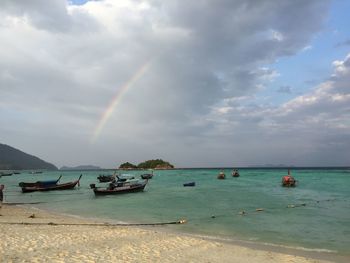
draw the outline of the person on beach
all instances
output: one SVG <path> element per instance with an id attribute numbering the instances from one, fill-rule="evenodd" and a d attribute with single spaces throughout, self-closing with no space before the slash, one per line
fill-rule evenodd
<path id="1" fill-rule="evenodd" d="M 4 185 L 1 184 L 0 187 L 0 208 L 1 210 L 3 199 L 3 193 Z"/>

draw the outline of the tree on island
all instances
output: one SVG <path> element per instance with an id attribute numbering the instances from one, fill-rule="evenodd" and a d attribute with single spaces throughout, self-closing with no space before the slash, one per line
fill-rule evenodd
<path id="1" fill-rule="evenodd" d="M 119 166 L 119 169 L 136 169 L 137 167 L 137 166 L 128 162 L 124 163 Z"/>
<path id="2" fill-rule="evenodd" d="M 136 166 L 141 169 L 170 169 L 174 168 L 174 165 L 173 165 L 168 162 L 164 161 L 161 159 L 157 159 L 153 160 L 149 160 L 141 163 Z"/>
<path id="3" fill-rule="evenodd" d="M 174 165 L 173 165 L 168 162 L 164 161 L 161 159 L 158 159 L 154 160 L 148 160 L 138 164 L 137 166 L 133 164 L 128 162 L 124 163 L 119 166 L 119 169 L 170 169 L 174 168 Z"/>

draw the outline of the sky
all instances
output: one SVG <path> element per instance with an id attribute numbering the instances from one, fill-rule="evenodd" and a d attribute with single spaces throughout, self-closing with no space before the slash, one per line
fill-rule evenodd
<path id="1" fill-rule="evenodd" d="M 41 158 L 58 166 L 96 165 L 105 168 L 114 168 L 127 161 L 136 164 L 149 159 L 161 158 L 179 167 L 233 167 L 271 165 L 304 166 L 350 166 L 350 21 L 350 1 L 342 0 L 277 1 L 239 0 L 195 1 L 163 0 L 97 0 L 93 1 L 79 0 L 1 0 L 0 8 L 0 143 L 4 143 Z"/>

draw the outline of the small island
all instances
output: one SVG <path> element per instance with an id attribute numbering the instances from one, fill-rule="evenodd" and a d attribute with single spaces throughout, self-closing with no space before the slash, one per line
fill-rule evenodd
<path id="1" fill-rule="evenodd" d="M 122 164 L 119 166 L 119 169 L 123 169 L 125 170 L 131 169 L 135 169 L 139 168 L 135 165 L 131 163 L 127 162 Z"/>
<path id="2" fill-rule="evenodd" d="M 160 170 L 169 169 L 173 169 L 174 167 L 175 166 L 166 161 L 164 161 L 161 159 L 154 159 L 156 160 L 151 159 L 153 160 L 148 160 L 140 163 L 137 165 L 135 165 L 129 162 L 124 163 L 119 166 L 119 169 L 129 170 L 132 169 L 153 169 Z"/>

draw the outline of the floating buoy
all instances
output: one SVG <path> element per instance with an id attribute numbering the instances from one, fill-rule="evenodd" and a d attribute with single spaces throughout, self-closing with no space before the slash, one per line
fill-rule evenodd
<path id="1" fill-rule="evenodd" d="M 246 213 L 244 210 L 242 211 L 241 212 L 240 210 L 239 215 L 245 215 Z"/>

